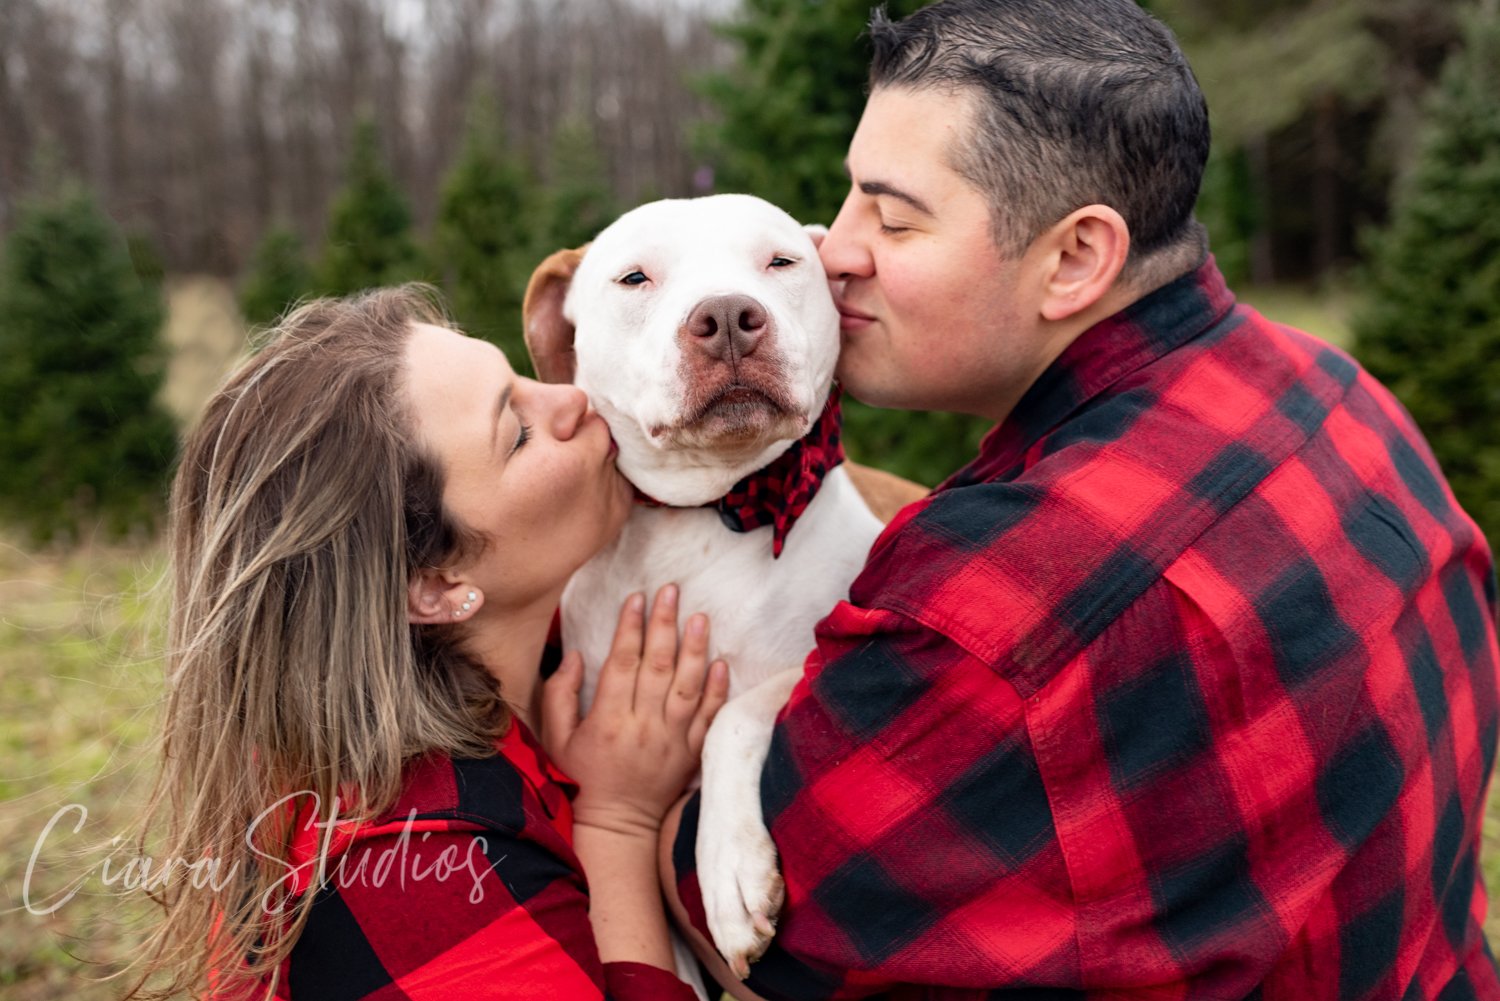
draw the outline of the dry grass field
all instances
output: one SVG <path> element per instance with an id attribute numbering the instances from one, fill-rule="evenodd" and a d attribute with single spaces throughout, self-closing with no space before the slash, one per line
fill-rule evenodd
<path id="1" fill-rule="evenodd" d="M 162 612 L 157 591 L 162 569 L 160 551 L 154 546 L 115 548 L 95 544 L 64 553 L 30 553 L 0 539 L 0 888 L 0 997 L 10 1001 L 115 998 L 116 984 L 89 982 L 129 955 L 136 931 L 129 925 L 144 913 L 142 896 L 125 888 L 117 870 L 105 872 L 101 846 L 126 833 L 149 781 L 159 685 Z M 241 349 L 243 338 L 227 287 L 209 280 L 174 282 L 169 336 L 174 354 L 166 401 L 183 418 L 193 414 Z M 1343 303 L 1270 289 L 1245 296 L 1270 316 L 1305 326 L 1332 340 L 1345 341 Z M 50 915 L 33 914 L 25 908 L 29 859 L 52 817 L 59 816 L 42 853 L 49 865 L 30 874 L 30 903 L 39 911 L 79 879 L 82 891 Z M 1486 828 L 1486 871 L 1491 887 L 1500 875 L 1500 817 L 1493 800 Z M 87 808 L 87 818 L 75 834 L 80 814 L 69 803 Z M 1500 933 L 1500 923 L 1491 918 L 1490 934 Z"/>

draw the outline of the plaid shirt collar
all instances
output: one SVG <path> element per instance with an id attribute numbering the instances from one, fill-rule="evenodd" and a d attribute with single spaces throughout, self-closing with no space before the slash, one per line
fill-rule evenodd
<path id="1" fill-rule="evenodd" d="M 1086 403 L 1115 383 L 1208 331 L 1232 309 L 1236 302 L 1210 255 L 1199 267 L 1153 292 L 1082 333 L 1031 386 L 1008 417 L 991 430 L 981 442 L 978 456 L 939 486 L 939 490 L 999 479 L 1020 464 L 1026 452 Z"/>
<path id="2" fill-rule="evenodd" d="M 807 433 L 771 463 L 736 483 L 722 498 L 700 506 L 715 508 L 726 527 L 740 534 L 769 524 L 773 527 L 773 558 L 779 557 L 792 527 L 816 495 L 827 473 L 845 459 L 841 439 L 841 387 L 834 382 L 822 411 Z M 635 488 L 636 503 L 657 507 L 669 506 Z"/>

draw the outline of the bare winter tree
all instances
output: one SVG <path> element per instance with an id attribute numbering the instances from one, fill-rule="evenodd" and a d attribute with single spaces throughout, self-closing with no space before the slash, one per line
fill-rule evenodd
<path id="1" fill-rule="evenodd" d="M 707 110 L 689 82 L 729 57 L 698 6 L 669 0 L 0 0 L 0 231 L 27 184 L 38 146 L 49 143 L 69 170 L 91 183 L 117 221 L 154 239 L 171 269 L 234 273 L 270 222 L 287 221 L 316 247 L 331 196 L 339 186 L 353 126 L 363 117 L 377 124 L 387 158 L 423 225 L 431 223 L 438 187 L 459 148 L 470 103 L 482 90 L 503 121 L 510 142 L 544 178 L 558 125 L 569 118 L 590 122 L 617 199 L 689 192 L 694 168 L 687 131 Z"/>

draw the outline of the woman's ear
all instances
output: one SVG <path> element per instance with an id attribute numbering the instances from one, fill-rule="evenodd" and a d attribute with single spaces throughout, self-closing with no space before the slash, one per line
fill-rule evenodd
<path id="1" fill-rule="evenodd" d="M 1047 239 L 1049 253 L 1041 309 L 1043 317 L 1050 321 L 1065 320 L 1094 306 L 1114 288 L 1129 256 L 1130 238 L 1128 226 L 1118 211 L 1100 203 L 1077 209 L 1050 229 L 1042 239 Z"/>
<path id="2" fill-rule="evenodd" d="M 408 585 L 408 621 L 412 624 L 437 624 L 461 622 L 471 617 L 483 603 L 483 593 L 466 581 L 440 570 L 425 569 L 413 576 Z"/>
<path id="3" fill-rule="evenodd" d="M 523 303 L 523 325 L 525 342 L 538 378 L 546 383 L 571 383 L 574 379 L 576 364 L 573 346 L 575 327 L 564 315 L 563 305 L 574 275 L 587 249 L 587 244 L 581 248 L 557 250 L 539 264 L 529 280 Z"/>

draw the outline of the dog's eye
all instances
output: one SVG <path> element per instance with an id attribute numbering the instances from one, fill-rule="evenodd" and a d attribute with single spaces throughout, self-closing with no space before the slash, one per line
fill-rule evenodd
<path id="1" fill-rule="evenodd" d="M 772 259 L 769 266 L 777 268 L 786 267 L 796 263 L 794 259 L 782 256 L 777 256 Z"/>
<path id="2" fill-rule="evenodd" d="M 627 285 L 639 285 L 649 281 L 648 277 L 642 272 L 638 270 L 629 273 L 616 280 L 616 282 Z"/>

